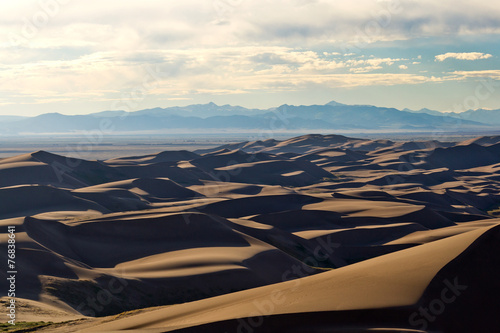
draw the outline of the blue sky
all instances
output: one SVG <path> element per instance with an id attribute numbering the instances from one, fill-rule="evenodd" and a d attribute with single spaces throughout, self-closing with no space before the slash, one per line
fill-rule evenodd
<path id="1" fill-rule="evenodd" d="M 289 0 L 238 0 L 130 1 L 19 0 L 0 3 L 0 115 L 34 115 L 50 112 L 80 114 L 117 109 L 129 111 L 147 108 L 206 103 L 231 104 L 254 108 L 269 108 L 285 104 L 323 104 L 333 100 L 349 104 L 362 104 L 417 109 L 425 107 L 442 111 L 461 111 L 471 108 L 500 108 L 500 7 L 491 0 L 467 1 L 365 0 L 355 1 Z"/>

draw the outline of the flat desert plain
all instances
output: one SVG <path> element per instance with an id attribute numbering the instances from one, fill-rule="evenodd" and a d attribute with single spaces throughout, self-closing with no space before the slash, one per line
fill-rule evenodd
<path id="1" fill-rule="evenodd" d="M 166 151 L 155 154 L 99 160 L 76 159 L 41 151 L 0 159 L 0 224 L 4 246 L 10 230 L 15 229 L 16 251 L 16 321 L 35 323 L 31 331 L 50 332 L 405 332 L 500 332 L 500 225 L 500 137 L 481 137 L 461 142 L 367 140 L 334 135 L 307 135 L 281 141 L 273 140 L 246 142 L 197 151 Z M 0 281 L 3 321 L 7 321 L 10 282 L 4 268 Z M 2 262 L 9 260 L 6 245 L 0 254 Z"/>

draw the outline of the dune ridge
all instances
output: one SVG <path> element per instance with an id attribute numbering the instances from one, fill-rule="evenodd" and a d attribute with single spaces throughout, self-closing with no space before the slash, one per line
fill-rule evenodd
<path id="1" fill-rule="evenodd" d="M 17 259 L 24 275 L 17 282 L 18 298 L 23 305 L 18 318 L 46 318 L 52 313 L 56 321 L 72 320 L 39 329 L 51 332 L 116 332 L 121 331 L 170 332 L 273 332 L 378 331 L 425 332 L 495 332 L 499 325 L 496 313 L 500 307 L 498 292 L 500 228 L 500 138 L 485 137 L 454 143 L 433 141 L 403 142 L 350 138 L 345 136 L 312 134 L 281 141 L 273 139 L 220 146 L 212 150 L 174 151 L 97 161 L 74 159 L 42 151 L 0 159 L 0 230 L 7 234 L 7 226 L 16 225 Z M 440 295 L 451 284 L 459 295 L 449 302 Z M 7 279 L 0 279 L 1 290 L 7 290 Z M 419 310 L 430 307 L 432 318 Z"/>

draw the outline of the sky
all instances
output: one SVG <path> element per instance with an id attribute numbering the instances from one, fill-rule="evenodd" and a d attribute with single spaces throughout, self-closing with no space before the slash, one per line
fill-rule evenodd
<path id="1" fill-rule="evenodd" d="M 250 108 L 270 108 L 285 104 L 303 105 L 324 104 L 332 100 L 348 104 L 366 104 L 389 107 L 459 112 L 479 108 L 500 109 L 500 7 L 492 0 L 465 1 L 457 0 L 361 0 L 357 1 L 283 0 L 140 0 L 77 1 L 73 0 L 18 0 L 0 2 L 0 115 L 34 116 L 44 113 L 85 114 L 107 110 L 131 111 L 149 108 L 209 103 L 239 105 Z"/>

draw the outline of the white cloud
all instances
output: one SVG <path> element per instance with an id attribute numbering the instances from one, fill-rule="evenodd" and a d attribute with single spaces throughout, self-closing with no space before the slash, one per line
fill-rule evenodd
<path id="1" fill-rule="evenodd" d="M 408 66 L 404 65 L 400 65 L 399 68 L 404 70 L 408 69 Z"/>
<path id="2" fill-rule="evenodd" d="M 37 103 L 60 100 L 70 104 L 69 98 L 76 100 L 113 100 L 141 83 L 145 76 L 145 66 L 157 66 L 168 74 L 150 94 L 165 94 L 164 99 L 182 100 L 191 92 L 207 93 L 207 88 L 214 93 L 245 92 L 268 89 L 271 95 L 274 91 L 295 90 L 304 85 L 313 83 L 338 86 L 381 85 L 389 84 L 383 75 L 393 79 L 395 83 L 419 83 L 438 80 L 429 74 L 402 76 L 398 71 L 413 61 L 419 64 L 421 50 L 410 60 L 404 59 L 406 52 L 397 53 L 399 44 L 413 38 L 470 35 L 500 31 L 500 7 L 491 0 L 479 0 L 472 2 L 449 0 L 436 1 L 394 0 L 384 1 L 360 0 L 356 2 L 319 0 L 266 0 L 216 1 L 225 5 L 221 8 L 214 6 L 214 0 L 163 1 L 159 0 L 65 1 L 66 5 L 48 10 L 43 4 L 63 1 L 4 0 L 0 5 L 0 103 Z M 436 55 L 436 61 L 452 57 L 459 59 L 484 59 L 492 56 L 485 52 Z M 441 75 L 459 80 L 467 74 Z M 17 36 L 20 45 L 11 45 L 12 36 Z M 383 52 L 385 47 L 392 47 L 391 53 Z M 466 77 L 480 74 L 469 73 Z"/>
<path id="3" fill-rule="evenodd" d="M 300 85 L 303 80 L 322 82 L 325 76 L 352 73 L 365 73 L 384 68 L 406 59 L 398 58 L 380 58 L 337 60 L 320 52 L 296 50 L 283 47 L 260 47 L 231 47 L 164 50 L 118 51 L 95 52 L 74 59 L 33 61 L 7 66 L 1 71 L 0 91 L 9 92 L 5 95 L 18 93 L 30 96 L 39 102 L 46 100 L 53 101 L 59 97 L 81 99 L 90 96 L 95 99 L 131 91 L 147 77 L 147 68 L 158 66 L 159 70 L 164 73 L 157 87 L 147 92 L 153 94 L 165 94 L 181 98 L 183 93 L 191 91 L 208 93 L 207 86 L 213 86 L 212 93 L 226 94 L 232 90 L 237 93 L 265 88 L 270 89 L 289 90 Z M 349 76 L 351 83 L 364 85 L 366 80 L 357 81 Z M 291 86 L 285 83 L 290 78 Z M 371 80 L 370 85 L 377 81 Z"/>
<path id="4" fill-rule="evenodd" d="M 356 48 L 379 41 L 383 41 L 455 34 L 459 35 L 500 32 L 500 8 L 490 0 L 477 0 L 473 2 L 443 0 L 438 3 L 430 0 L 415 1 L 411 0 L 385 1 L 360 0 L 354 5 L 350 2 L 319 0 L 315 1 L 293 0 L 269 0 L 211 1 L 195 0 L 171 1 L 151 0 L 147 1 L 117 0 L 83 2 L 71 1 L 54 9 L 48 10 L 44 3 L 56 3 L 60 1 L 41 1 L 20 0 L 16 1 L 4 1 L 0 6 L 0 31 L 5 34 L 5 40 L 14 35 L 27 39 L 30 46 L 34 43 L 41 45 L 46 41 L 61 45 L 78 43 L 91 44 L 97 47 L 154 46 L 165 45 L 178 47 L 191 45 L 216 46 L 247 43 L 277 43 L 288 46 L 322 43 L 345 43 Z M 26 37 L 27 25 L 36 28 Z M 44 16 L 48 19 L 40 21 Z"/>
<path id="5" fill-rule="evenodd" d="M 12 65 L 2 71 L 3 80 L 0 81 L 0 91 L 7 96 L 19 96 L 10 100 L 20 101 L 23 96 L 28 98 L 28 103 L 41 104 L 57 102 L 65 103 L 87 99 L 105 101 L 119 100 L 123 94 L 129 94 L 146 80 L 151 79 L 147 69 L 157 66 L 161 74 L 157 81 L 144 93 L 160 97 L 165 100 L 184 100 L 187 95 L 206 94 L 226 95 L 231 94 L 243 94 L 258 91 L 298 91 L 302 88 L 311 85 L 323 85 L 329 87 L 349 87 L 382 85 L 415 84 L 440 81 L 442 79 L 418 75 L 385 73 L 366 74 L 373 70 L 385 68 L 405 59 L 399 58 L 384 58 L 352 59 L 344 61 L 335 61 L 321 52 L 303 51 L 280 47 L 224 47 L 211 49 L 172 50 L 114 52 L 96 52 L 76 59 L 43 61 Z M 144 57 L 156 58 L 156 64 L 144 64 L 140 61 Z"/>
<path id="6" fill-rule="evenodd" d="M 455 71 L 450 74 L 453 74 L 459 76 L 457 77 L 466 78 L 487 78 L 496 80 L 500 80 L 500 70 L 479 70 L 477 71 Z M 500 86 L 500 82 L 498 82 L 496 87 Z"/>
<path id="7" fill-rule="evenodd" d="M 364 73 L 362 74 L 344 74 L 328 75 L 320 77 L 311 78 L 311 81 L 320 84 L 325 84 L 330 87 L 346 87 L 350 88 L 362 86 L 390 86 L 404 84 L 420 84 L 430 82 L 442 82 L 446 80 L 445 78 L 431 77 L 419 75 L 409 74 L 383 73 Z"/>
<path id="8" fill-rule="evenodd" d="M 365 73 L 384 68 L 383 66 L 390 66 L 397 62 L 402 61 L 408 59 L 394 58 L 370 58 L 365 60 L 364 59 L 354 60 L 348 60 L 345 62 L 348 68 L 350 67 L 349 71 L 356 73 Z"/>
<path id="9" fill-rule="evenodd" d="M 448 53 L 437 55 L 435 57 L 435 61 L 437 61 L 441 62 L 449 58 L 461 60 L 472 60 L 470 61 L 477 60 L 491 58 L 492 56 L 491 54 L 487 54 L 478 52 L 468 52 L 460 53 L 448 52 Z"/>

